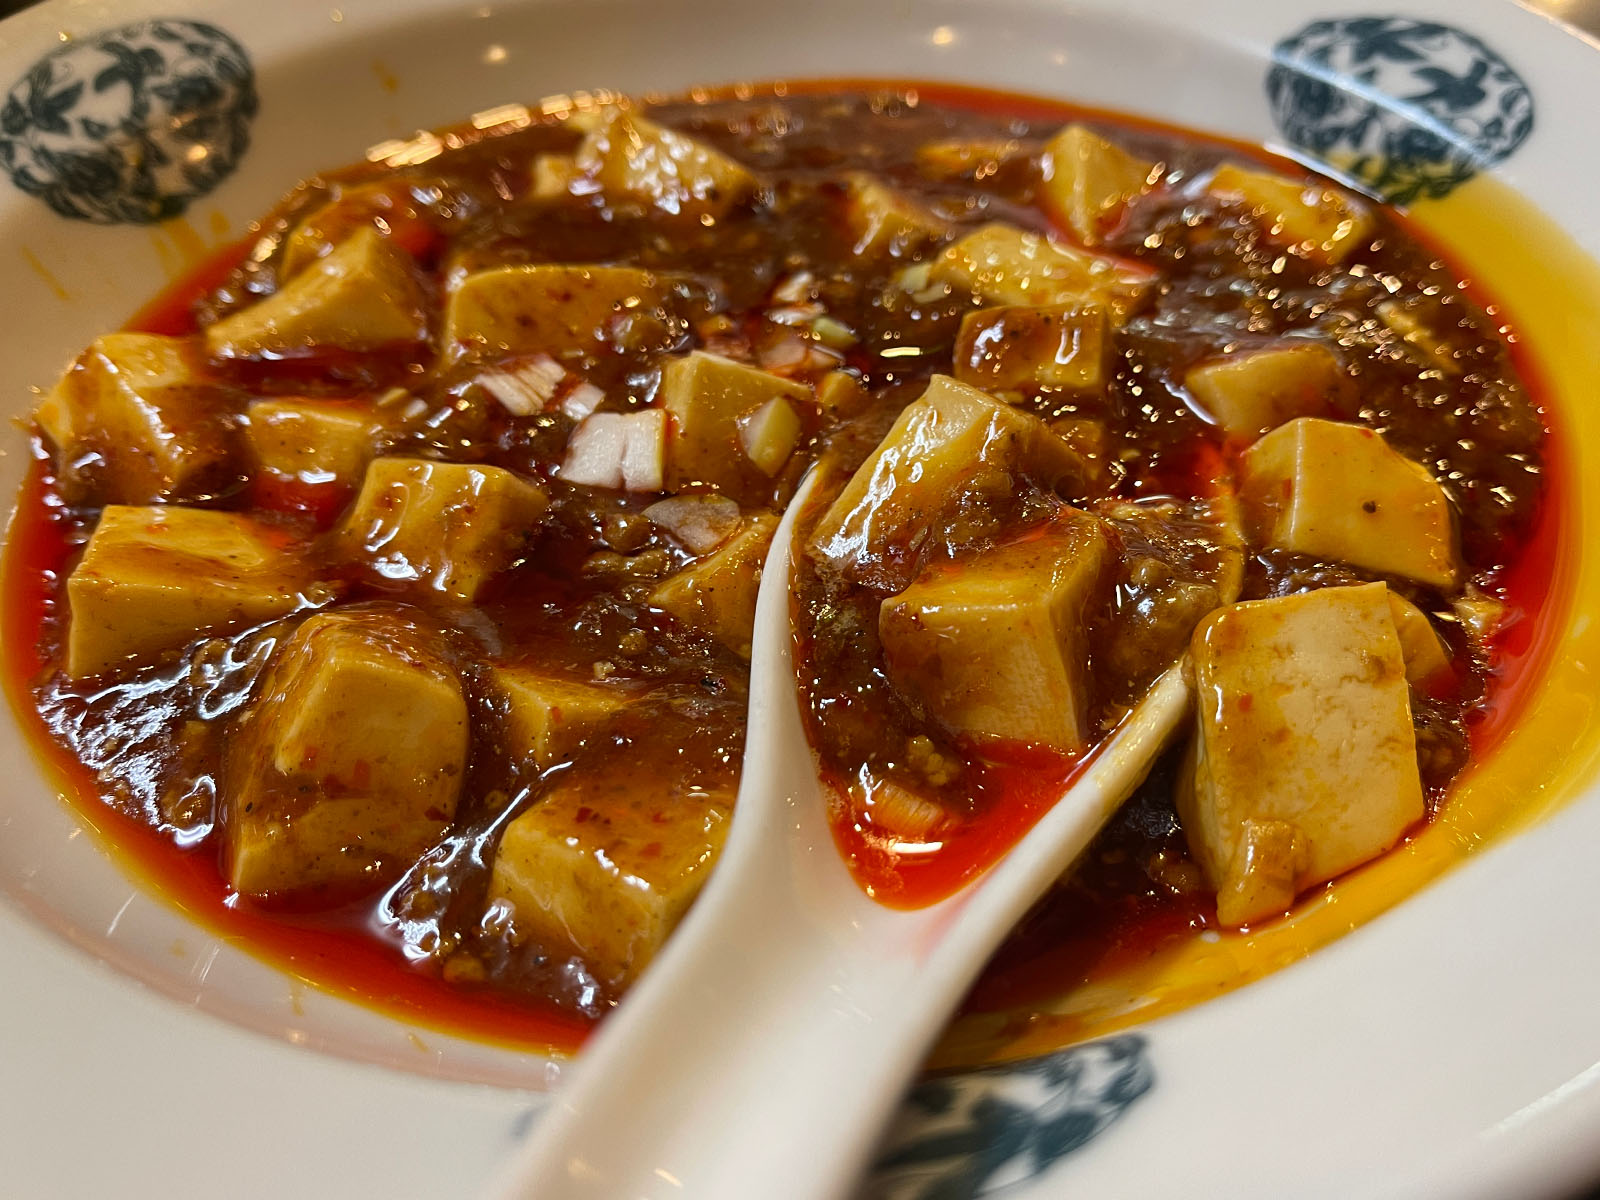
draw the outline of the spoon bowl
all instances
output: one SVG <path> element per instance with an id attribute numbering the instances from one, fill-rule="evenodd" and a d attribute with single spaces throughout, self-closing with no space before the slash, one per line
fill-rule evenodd
<path id="1" fill-rule="evenodd" d="M 846 867 L 828 826 L 827 803 L 803 725 L 794 671 L 791 596 L 794 526 L 811 493 L 814 473 L 788 507 L 766 561 L 755 619 L 747 738 L 740 789 L 728 839 L 713 878 L 657 960 L 585 1049 L 572 1074 L 499 1178 L 492 1196 L 548 1200 L 691 1197 L 701 1200 L 744 1200 L 777 1187 L 792 1200 L 818 1200 L 848 1194 L 893 1108 L 943 1024 L 1003 936 L 1078 855 L 1139 782 L 1190 706 L 1191 692 L 1180 666 L 1169 669 L 1093 755 L 1063 795 L 1005 857 L 956 893 L 923 909 L 892 909 L 868 897 Z"/>

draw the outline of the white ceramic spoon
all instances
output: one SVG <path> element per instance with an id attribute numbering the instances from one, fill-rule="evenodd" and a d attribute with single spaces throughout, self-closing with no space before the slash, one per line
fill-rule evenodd
<path id="1" fill-rule="evenodd" d="M 781 523 L 765 568 L 756 616 L 747 741 L 736 811 L 720 862 L 690 913 L 623 1004 L 607 1019 L 491 1193 L 501 1200 L 745 1200 L 764 1195 L 806 1200 L 843 1197 L 853 1188 L 888 1117 L 954 1007 L 1003 936 L 1081 851 L 1140 780 L 1189 705 L 1189 688 L 1177 667 L 1167 672 L 1061 799 L 1002 861 L 952 897 L 922 910 L 884 908 L 863 894 L 836 849 L 802 723 L 793 672 L 789 582 L 791 530 L 806 488 Z"/>

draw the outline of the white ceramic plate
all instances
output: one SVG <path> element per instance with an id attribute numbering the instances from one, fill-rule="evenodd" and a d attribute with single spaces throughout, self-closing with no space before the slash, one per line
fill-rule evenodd
<path id="1" fill-rule="evenodd" d="M 995 1156 L 920 1154 L 870 1184 L 872 1195 L 1036 1195 L 1149 1196 L 1558 1195 L 1600 1174 L 1600 998 L 1590 847 L 1600 843 L 1600 795 L 1582 797 L 1299 966 L 1114 1042 L 944 1084 L 948 1113 L 908 1110 L 901 1145 L 952 1127 L 992 1146 L 1015 1134 L 1012 1152 Z M 1264 86 L 1274 45 L 1319 19 L 1374 16 L 1345 2 L 1013 0 L 817 1 L 804 7 L 740 0 L 353 1 L 348 3 L 140 0 L 111 4 L 60 0 L 0 24 L 0 88 L 18 84 L 53 50 L 83 72 L 110 43 L 144 45 L 155 18 L 204 22 L 188 71 L 247 61 L 260 111 L 237 114 L 250 146 L 165 226 L 64 218 L 42 198 L 0 179 L 0 379 L 13 416 L 93 334 L 120 323 L 198 248 L 234 237 L 303 173 L 357 159 L 369 145 L 503 104 L 579 89 L 674 90 L 696 83 L 815 75 L 943 79 L 1053 95 L 1261 141 L 1280 137 Z M 0 770 L 14 782 L 0 801 L 0 1191 L 19 1196 L 380 1197 L 472 1194 L 558 1073 L 551 1063 L 404 1026 L 306 987 L 219 940 L 135 887 L 60 802 L 15 734 L 0 732 Z M 1467 73 L 1479 52 L 1497 54 L 1528 86 L 1537 120 L 1514 150 L 1487 138 L 1495 173 L 1532 199 L 1584 249 L 1600 252 L 1600 158 L 1589 128 L 1600 97 L 1600 55 L 1567 32 L 1508 3 L 1414 2 L 1385 28 L 1429 63 Z M 56 204 L 113 219 L 115 186 L 75 182 L 54 191 Z M 1544 335 L 1600 362 L 1589 311 L 1569 313 Z M 1588 669 L 1587 615 L 1580 609 L 1562 649 L 1568 675 Z M 22 435 L 0 442 L 0 489 L 10 495 L 26 461 Z M 1595 738 L 1574 739 L 1560 794 L 1591 769 Z M 1584 731 L 1596 696 L 1572 684 L 1559 701 Z M 1586 428 L 1572 438 L 1581 478 L 1600 449 Z M 1504 253 L 1518 255 L 1520 230 L 1506 229 Z M 1470 39 L 1418 27 L 1433 20 Z"/>

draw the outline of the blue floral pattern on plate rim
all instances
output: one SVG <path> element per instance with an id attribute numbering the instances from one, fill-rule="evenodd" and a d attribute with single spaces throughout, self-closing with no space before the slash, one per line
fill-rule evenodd
<path id="1" fill-rule="evenodd" d="M 137 22 L 68 41 L 37 60 L 0 102 L 0 166 L 20 190 L 39 197 L 61 216 L 104 224 L 151 224 L 181 215 L 193 201 L 209 193 L 236 168 L 249 146 L 250 123 L 258 108 L 254 71 L 248 54 L 234 38 L 211 24 L 169 17 Z"/>
<path id="2" fill-rule="evenodd" d="M 1445 24 L 1396 16 L 1358 16 L 1314 21 L 1276 43 L 1265 89 L 1278 129 L 1293 147 L 1339 170 L 1392 204 L 1408 204 L 1422 198 L 1441 198 L 1485 168 L 1508 158 L 1532 132 L 1535 116 L 1532 90 L 1508 61 L 1474 35 Z"/>

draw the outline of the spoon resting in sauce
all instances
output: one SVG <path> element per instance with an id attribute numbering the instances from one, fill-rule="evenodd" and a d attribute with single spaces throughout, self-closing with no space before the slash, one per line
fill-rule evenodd
<path id="1" fill-rule="evenodd" d="M 793 666 L 790 588 L 793 526 L 811 490 L 808 482 L 791 502 L 768 555 L 755 618 L 748 732 L 738 803 L 720 863 L 700 898 L 644 977 L 586 1047 L 575 1069 L 492 1187 L 495 1200 L 744 1199 L 778 1186 L 793 1200 L 844 1196 L 854 1184 L 890 1114 L 947 1018 L 1001 939 L 1084 848 L 1139 782 L 1190 706 L 1190 688 L 1178 666 L 1162 675 L 1125 721 L 1095 751 L 1063 795 L 1003 858 L 965 887 L 935 904 L 912 910 L 887 908 L 867 896 L 844 863 L 828 824 L 828 804 L 803 727 Z"/>

